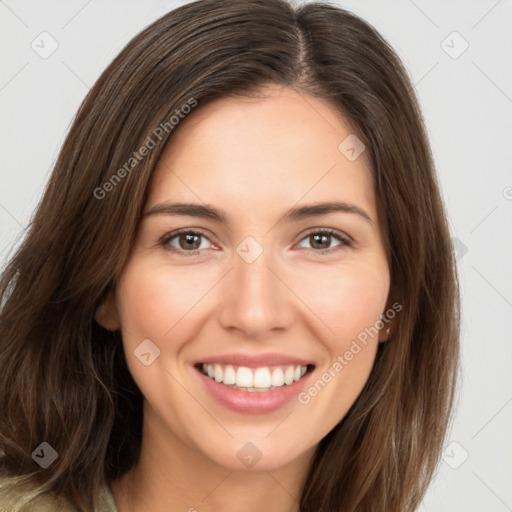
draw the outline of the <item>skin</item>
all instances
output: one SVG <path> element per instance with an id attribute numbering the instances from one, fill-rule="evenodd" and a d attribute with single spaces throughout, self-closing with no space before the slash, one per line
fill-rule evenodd
<path id="1" fill-rule="evenodd" d="M 345 352 L 364 329 L 374 325 L 387 308 L 390 279 L 371 174 L 365 153 L 351 162 L 337 148 L 353 131 L 345 119 L 326 101 L 298 93 L 289 88 L 274 86 L 267 88 L 265 97 L 254 99 L 224 98 L 197 108 L 183 120 L 169 142 L 152 177 L 145 212 L 162 201 L 206 203 L 225 211 L 230 223 L 223 224 L 211 219 L 161 214 L 143 217 L 134 247 L 114 293 L 97 309 L 97 320 L 112 329 L 121 328 L 128 367 L 144 396 L 143 437 L 140 463 L 110 486 L 120 512 L 143 511 L 297 511 L 301 488 L 317 444 L 340 421 L 357 398 L 369 376 L 379 342 L 388 338 L 383 329 L 305 406 L 295 399 L 275 412 L 258 415 L 230 411 L 214 401 L 203 386 L 192 364 L 201 358 L 234 352 L 254 354 L 277 352 L 310 360 L 316 367 L 309 379 L 311 385 Z M 280 220 L 290 208 L 325 201 L 344 201 L 365 210 L 372 222 L 354 213 L 336 212 L 292 222 Z M 178 235 L 166 247 L 158 242 L 165 235 L 180 228 L 195 228 L 206 235 L 196 241 L 201 252 L 191 256 L 171 252 L 169 245 L 184 253 L 192 249 Z M 132 352 L 146 338 L 160 348 L 160 356 L 147 367 Z M 235 250 L 247 236 L 255 238 L 264 252 L 249 264 Z M 244 466 L 236 454 L 247 442 L 253 443 L 263 456 L 251 469 Z M 312 228 L 331 228 L 351 238 L 353 246 L 347 246 L 334 236 L 323 241 L 306 232 Z"/>

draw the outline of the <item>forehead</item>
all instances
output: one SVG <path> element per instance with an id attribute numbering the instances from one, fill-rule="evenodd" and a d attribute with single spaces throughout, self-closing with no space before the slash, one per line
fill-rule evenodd
<path id="1" fill-rule="evenodd" d="M 299 201 L 342 200 L 358 203 L 375 216 L 375 200 L 370 169 L 364 152 L 355 161 L 350 161 L 338 148 L 343 141 L 354 133 L 349 123 L 329 102 L 283 87 L 274 86 L 266 89 L 263 96 L 256 98 L 221 98 L 203 105 L 199 104 L 180 124 L 172 135 L 161 157 L 151 180 L 148 198 L 148 206 L 165 200 L 202 201 L 243 210 L 250 214 L 267 211 L 271 205 L 293 205 Z"/>

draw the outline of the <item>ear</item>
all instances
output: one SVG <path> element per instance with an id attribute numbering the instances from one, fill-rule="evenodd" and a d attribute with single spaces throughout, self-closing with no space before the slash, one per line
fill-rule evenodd
<path id="1" fill-rule="evenodd" d="M 394 330 L 396 326 L 396 314 L 391 319 L 387 315 L 388 310 L 393 310 L 392 306 L 396 301 L 390 296 L 387 301 L 385 309 L 383 312 L 381 317 L 383 325 L 382 329 L 380 329 L 378 337 L 378 342 L 386 342 L 392 337 Z"/>
<path id="2" fill-rule="evenodd" d="M 384 326 L 379 332 L 378 341 L 381 342 L 387 342 L 390 338 L 392 334 L 392 327 L 393 329 L 392 321 L 388 319 L 388 321 L 383 320 Z M 385 318 L 385 313 L 384 316 Z"/>
<path id="3" fill-rule="evenodd" d="M 115 294 L 113 289 L 109 289 L 97 308 L 95 314 L 95 318 L 96 322 L 106 329 L 112 331 L 118 330 L 121 326 L 115 303 Z"/>

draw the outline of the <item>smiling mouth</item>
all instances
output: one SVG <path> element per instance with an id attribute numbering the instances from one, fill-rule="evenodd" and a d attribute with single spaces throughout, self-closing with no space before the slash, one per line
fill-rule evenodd
<path id="1" fill-rule="evenodd" d="M 255 368 L 251 368 L 244 366 L 238 366 L 227 364 L 215 364 L 197 363 L 195 368 L 216 382 L 238 390 L 252 392 L 266 392 L 281 389 L 294 383 L 300 380 L 307 374 L 312 372 L 314 368 L 314 364 L 300 365 L 286 365 L 264 366 Z"/>

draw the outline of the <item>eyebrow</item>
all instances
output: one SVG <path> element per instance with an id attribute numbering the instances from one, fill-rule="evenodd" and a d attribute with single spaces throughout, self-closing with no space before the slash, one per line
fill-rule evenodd
<path id="1" fill-rule="evenodd" d="M 229 220 L 226 213 L 210 205 L 193 203 L 175 203 L 163 202 L 155 205 L 142 215 L 145 217 L 161 214 L 198 217 L 213 220 L 225 224 L 229 224 Z M 363 218 L 372 225 L 375 225 L 370 216 L 360 207 L 344 202 L 324 202 L 296 207 L 291 209 L 283 215 L 282 219 L 286 222 L 296 222 L 307 218 L 339 212 L 346 213 L 355 214 Z"/>

